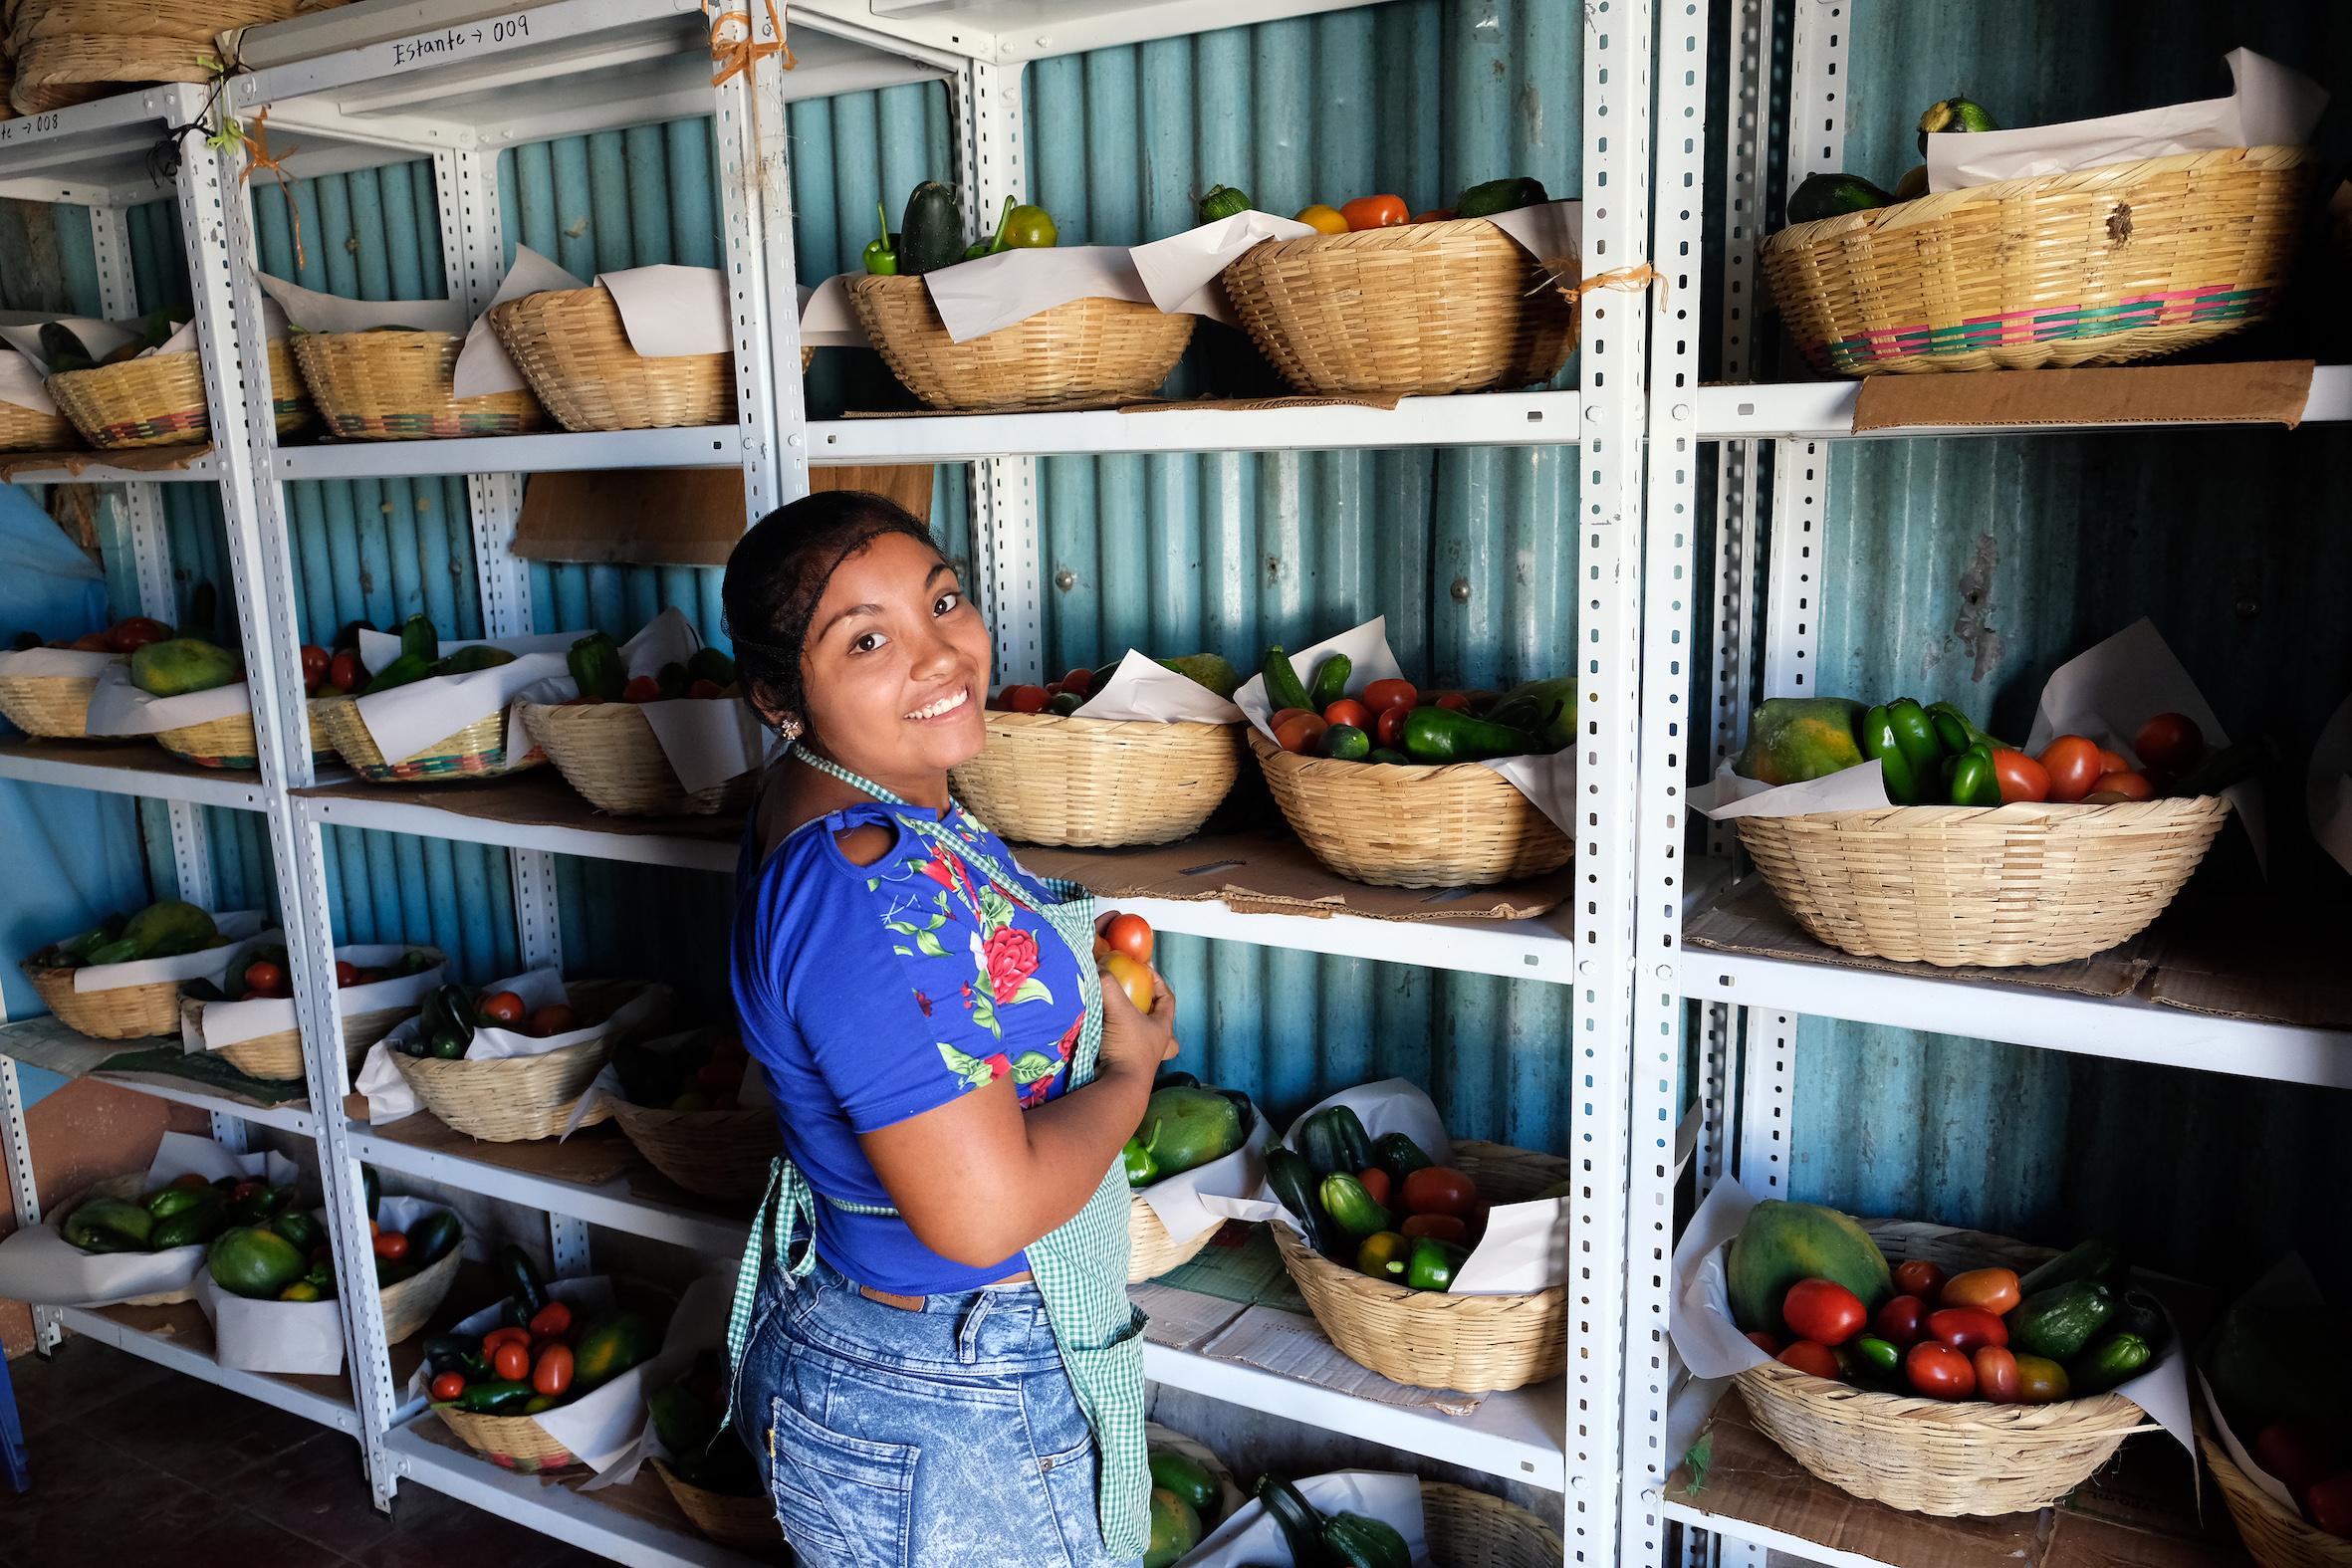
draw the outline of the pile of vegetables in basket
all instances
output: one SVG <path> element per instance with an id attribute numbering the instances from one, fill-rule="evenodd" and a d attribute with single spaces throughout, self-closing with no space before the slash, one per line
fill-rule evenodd
<path id="1" fill-rule="evenodd" d="M 1734 1322 L 1765 1353 L 1800 1372 L 1878 1392 L 1906 1392 L 1937 1400 L 2041 1405 L 2106 1393 L 2146 1369 L 2171 1336 L 2167 1314 L 2151 1294 L 2130 1285 L 2125 1257 L 2111 1241 L 2090 1239 L 2021 1275 L 2006 1266 L 1988 1266 L 1950 1273 L 1934 1262 L 1913 1258 L 1891 1269 L 1874 1240 L 1847 1216 L 1818 1206 L 1767 1200 L 1750 1213 L 1725 1260 Z"/>
<path id="2" fill-rule="evenodd" d="M 734 659 L 724 651 L 706 646 L 695 651 L 688 660 L 668 662 L 653 675 L 628 676 L 619 646 L 608 634 L 599 631 L 576 641 L 567 654 L 567 667 L 580 691 L 566 706 L 620 702 L 640 704 L 683 698 L 700 699 L 734 698 L 740 695 Z"/>
<path id="3" fill-rule="evenodd" d="M 1427 210 L 1409 215 L 1410 208 L 1400 195 L 1381 193 L 1349 199 L 1336 207 L 1315 201 L 1294 214 L 1294 219 L 1327 236 L 1418 223 L 1485 217 L 1551 200 L 1540 181 L 1528 177 L 1507 177 L 1473 184 L 1462 191 L 1453 207 Z M 1207 224 L 1251 209 L 1253 204 L 1246 192 L 1219 183 L 1200 198 L 1197 208 L 1200 221 Z"/>
<path id="4" fill-rule="evenodd" d="M 1915 199 L 1928 193 L 1928 170 L 1924 161 L 1904 173 L 1891 192 L 1852 172 L 1825 172 L 1810 174 L 1787 199 L 1786 218 L 1791 223 L 1805 222 Z M 1923 160 L 1927 152 L 1927 137 L 1932 133 L 1983 132 L 2001 128 L 1986 109 L 1965 97 L 1957 96 L 1932 104 L 1917 119 L 1918 149 Z"/>
<path id="5" fill-rule="evenodd" d="M 129 654 L 148 644 L 168 640 L 173 636 L 173 628 L 146 616 L 130 616 L 118 620 L 103 630 L 86 633 L 71 640 L 53 640 L 45 643 L 36 632 L 20 632 L 12 644 L 13 651 L 23 651 L 44 646 L 77 651 Z"/>
<path id="6" fill-rule="evenodd" d="M 1074 666 L 1058 679 L 1043 685 L 1016 683 L 1003 686 L 987 703 L 990 710 L 1026 714 L 1046 713 L 1060 717 L 1070 716 L 1095 693 L 1103 672 L 1114 670 L 1121 660 L 1114 658 L 1094 667 Z M 1155 660 L 1162 667 L 1185 676 L 1219 696 L 1230 699 L 1242 682 L 1239 673 L 1225 657 L 1212 653 L 1199 653 Z"/>
<path id="7" fill-rule="evenodd" d="M 27 960 L 28 968 L 66 970 L 170 957 L 227 946 L 231 939 L 220 934 L 210 913 L 180 900 L 162 900 L 132 914 L 112 913 L 93 928 L 40 951 Z"/>
<path id="8" fill-rule="evenodd" d="M 569 1304 L 552 1298 L 534 1262 L 512 1243 L 502 1249 L 497 1263 L 510 1286 L 500 1325 L 482 1334 L 454 1333 L 429 1336 L 422 1345 L 430 1375 L 429 1394 L 433 1404 L 479 1415 L 535 1415 L 590 1392 L 650 1358 L 658 1348 L 659 1334 L 642 1315 L 622 1309 L 589 1322 L 577 1321 Z"/>
<path id="9" fill-rule="evenodd" d="M 2352 1445 L 2343 1437 L 2342 1414 L 2352 1403 L 2352 1371 L 2337 1357 L 2310 1354 L 2312 1347 L 2339 1344 L 2352 1329 L 2352 1312 L 2326 1298 L 2306 1261 L 2291 1255 L 2224 1309 L 2200 1357 L 2216 1425 L 2236 1447 L 2225 1452 L 2208 1441 L 2207 1453 L 2229 1505 L 2258 1563 L 2352 1560 L 2352 1551 L 2299 1536 L 2299 1525 L 2352 1541 Z M 2292 1498 L 2291 1516 L 2271 1489 L 2244 1482 L 2232 1458 L 2239 1452 Z M 2261 1549 L 2257 1536 L 2283 1549 L 2276 1553 Z"/>
<path id="10" fill-rule="evenodd" d="M 159 1251 L 213 1240 L 231 1227 L 258 1228 L 281 1216 L 294 1196 L 294 1188 L 242 1177 L 223 1177 L 209 1183 L 191 1172 L 136 1200 L 100 1197 L 81 1204 L 68 1217 L 61 1232 L 68 1242 L 86 1252 Z"/>
<path id="11" fill-rule="evenodd" d="M 541 1038 L 562 1034 L 582 1026 L 576 1010 L 569 1003 L 552 1003 L 532 1010 L 514 991 L 499 991 L 476 994 L 455 982 L 430 993 L 420 1010 L 420 1026 L 400 1041 L 400 1049 L 412 1058 L 464 1059 L 477 1027 L 491 1026 Z"/>
<path id="12" fill-rule="evenodd" d="M 1256 1116 L 1245 1094 L 1203 1085 L 1189 1072 L 1164 1072 L 1157 1077 L 1137 1129 L 1121 1150 L 1122 1166 L 1129 1189 L 1142 1188 L 1230 1155 L 1245 1144 Z"/>
<path id="13" fill-rule="evenodd" d="M 737 1109 L 751 1059 L 736 1027 L 698 1030 L 693 1037 L 673 1048 L 647 1049 L 644 1042 L 630 1041 L 615 1051 L 614 1063 L 624 1095 L 631 1104 L 679 1112 Z"/>
<path id="14" fill-rule="evenodd" d="M 207 1268 L 213 1283 L 231 1294 L 255 1301 L 315 1302 L 334 1298 L 337 1284 L 331 1241 L 325 1226 L 315 1215 L 285 1207 L 266 1220 L 225 1230 L 213 1238 L 207 1253 Z M 453 1252 L 462 1243 L 462 1224 L 451 1210 L 428 1211 L 404 1232 L 382 1230 L 370 1220 L 374 1287 L 381 1290 L 416 1275 Z M 365 1172 L 372 1197 L 375 1173 Z"/>
<path id="15" fill-rule="evenodd" d="M 399 654 L 354 689 L 357 694 L 368 695 L 432 678 L 473 673 L 514 662 L 516 655 L 509 650 L 481 643 L 461 647 L 444 656 L 440 651 L 438 630 L 429 616 L 419 613 L 410 615 L 402 624 Z"/>
<path id="16" fill-rule="evenodd" d="M 96 356 L 73 330 L 60 321 L 41 324 L 38 336 L 49 373 L 53 375 L 126 362 L 151 349 L 160 347 L 192 318 L 188 306 L 174 305 L 153 310 L 135 324 L 132 335 L 104 355 Z"/>
<path id="17" fill-rule="evenodd" d="M 1430 766 L 1559 752 L 1574 741 L 1576 690 L 1573 676 L 1530 681 L 1503 694 L 1449 690 L 1425 694 L 1405 679 L 1372 680 L 1355 699 L 1344 695 L 1353 669 L 1347 654 L 1323 657 L 1303 682 L 1282 645 L 1266 650 L 1263 673 L 1275 739 L 1288 752 L 1347 761 Z"/>
<path id="18" fill-rule="evenodd" d="M 875 202 L 881 233 L 862 249 L 862 271 L 871 276 L 917 276 L 1005 250 L 1054 248 L 1059 235 L 1053 217 L 1041 206 L 1020 203 L 1008 196 L 991 239 L 966 245 L 962 239 L 962 219 L 956 186 L 937 181 L 923 181 L 910 192 L 899 231 L 889 231 L 883 203 Z"/>
<path id="19" fill-rule="evenodd" d="M 2036 756 L 1992 738 L 1949 701 L 1926 705 L 1907 697 L 1875 706 L 1840 698 L 1767 698 L 1752 716 L 1749 744 L 1732 766 L 1738 775 L 1775 785 L 1807 782 L 1876 760 L 1891 803 L 1987 806 L 2041 801 L 2100 804 L 2214 794 L 2252 768 L 2251 750 L 2234 746 L 2209 755 L 2200 725 L 2180 712 L 2158 713 L 2143 722 L 2132 748 L 2137 761 L 2080 735 L 2057 735 Z"/>
<path id="20" fill-rule="evenodd" d="M 1167 1568 L 1181 1561 L 1223 1517 L 1224 1489 L 1219 1476 L 1202 1460 L 1176 1447 L 1153 1440 L 1147 1449 L 1151 1481 L 1148 1544 L 1142 1560 L 1143 1568 Z"/>
<path id="21" fill-rule="evenodd" d="M 1268 1473 L 1258 1478 L 1256 1497 L 1276 1521 L 1289 1548 L 1294 1568 L 1411 1568 L 1412 1556 L 1405 1538 L 1394 1526 L 1363 1514 L 1343 1511 L 1326 1516 L 1313 1506 L 1292 1482 Z"/>

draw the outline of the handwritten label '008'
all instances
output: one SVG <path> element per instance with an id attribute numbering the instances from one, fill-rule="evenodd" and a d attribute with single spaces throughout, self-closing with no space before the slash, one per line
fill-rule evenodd
<path id="1" fill-rule="evenodd" d="M 501 46 L 530 37 L 530 19 L 528 13 L 519 13 L 513 16 L 392 42 L 390 65 L 396 69 L 457 57 L 484 46 Z"/>
<path id="2" fill-rule="evenodd" d="M 57 112 L 43 112 L 0 121 L 0 144 L 38 138 L 56 132 L 63 121 Z"/>

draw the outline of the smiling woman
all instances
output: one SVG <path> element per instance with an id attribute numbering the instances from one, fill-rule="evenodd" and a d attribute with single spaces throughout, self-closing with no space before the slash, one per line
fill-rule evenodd
<path id="1" fill-rule="evenodd" d="M 952 800 L 946 776 L 985 745 L 991 640 L 954 571 L 916 520 L 880 496 L 830 491 L 771 514 L 739 543 L 726 568 L 725 609 L 747 697 L 791 744 L 766 781 L 739 867 L 732 978 L 745 1040 L 770 1075 L 788 1157 L 779 1162 L 736 1295 L 734 1424 L 767 1474 L 784 1531 L 805 1564 L 1125 1563 L 1144 1549 L 1149 1481 L 1142 1436 L 1141 1319 L 1125 1298 L 1128 1199 L 1116 1155 L 1141 1114 L 1158 1063 L 1174 1054 L 1174 1000 L 1155 974 L 1142 1011 L 1119 987 L 1101 987 L 1092 954 L 1096 919 L 1081 889 L 1030 876 L 996 835 Z"/>

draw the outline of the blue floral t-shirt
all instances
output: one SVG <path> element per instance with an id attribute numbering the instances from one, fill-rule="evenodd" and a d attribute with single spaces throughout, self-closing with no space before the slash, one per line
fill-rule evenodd
<path id="1" fill-rule="evenodd" d="M 819 1254 L 850 1280 L 899 1294 L 963 1291 L 1028 1267 L 1023 1253 L 976 1268 L 949 1260 L 922 1244 L 899 1217 L 850 1214 L 824 1198 L 881 1206 L 892 1203 L 858 1144 L 858 1136 L 904 1121 L 1002 1077 L 1013 1078 L 1024 1108 L 1038 1106 L 1064 1089 L 1083 1017 L 1076 957 L 1046 920 L 963 859 L 898 824 L 891 808 L 871 802 L 806 824 L 759 864 L 757 843 L 747 846 L 733 936 L 732 983 L 747 1047 L 769 1072 L 785 1146 L 815 1191 Z M 1051 904 L 1053 896 L 1017 867 L 1010 849 L 958 805 L 942 820 L 946 831 L 1022 877 L 1021 891 L 1032 903 Z M 874 822 L 896 833 L 894 845 L 870 866 L 856 866 L 838 848 L 837 834 Z"/>

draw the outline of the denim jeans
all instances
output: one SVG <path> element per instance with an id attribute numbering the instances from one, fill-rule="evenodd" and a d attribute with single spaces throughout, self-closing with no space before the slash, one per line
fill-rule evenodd
<path id="1" fill-rule="evenodd" d="M 870 1301 L 821 1260 L 806 1278 L 789 1285 L 772 1261 L 759 1286 L 750 1336 L 734 1392 L 734 1427 L 770 1484 L 779 1523 L 805 1568 L 1129 1568 L 1105 1555 L 1098 1528 L 1096 1448 L 1065 1373 L 1041 1296 L 1028 1284 L 927 1297 L 920 1313 Z"/>

